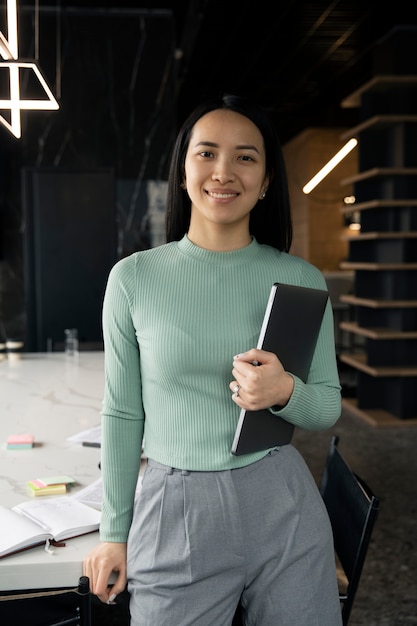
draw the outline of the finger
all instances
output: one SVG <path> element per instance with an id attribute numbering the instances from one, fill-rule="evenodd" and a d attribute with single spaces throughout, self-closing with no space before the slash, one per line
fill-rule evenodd
<path id="1" fill-rule="evenodd" d="M 237 380 L 233 380 L 229 385 L 229 388 L 234 395 L 239 395 L 239 391 L 241 390 L 241 386 Z"/>
<path id="2" fill-rule="evenodd" d="M 234 355 L 233 360 L 237 362 L 244 362 L 253 364 L 259 362 L 265 352 L 257 348 L 253 348 L 245 352 Z"/>
<path id="3" fill-rule="evenodd" d="M 253 389 L 253 387 L 258 387 L 261 376 L 262 376 L 261 369 L 247 362 L 240 362 L 237 366 L 232 372 L 235 377 L 238 381 L 242 388 L 244 388 L 246 392 L 251 392 Z M 239 368 L 239 371 L 236 370 Z"/>
<path id="4" fill-rule="evenodd" d="M 108 586 L 107 591 L 107 601 L 106 599 L 107 604 L 117 604 L 117 597 L 126 589 L 127 581 L 126 573 L 124 571 L 120 571 L 117 576 L 116 580 L 112 586 Z"/>
<path id="5" fill-rule="evenodd" d="M 100 572 L 97 581 L 97 583 L 93 592 L 102 602 L 110 604 L 114 603 L 117 596 L 123 589 L 119 583 L 118 577 L 115 582 L 112 586 L 109 586 L 109 575 L 104 573 L 105 572 Z"/>
<path id="6" fill-rule="evenodd" d="M 95 593 L 95 589 L 96 585 L 95 581 L 94 570 L 95 569 L 90 566 L 90 561 L 85 560 L 83 563 L 83 575 L 87 577 L 88 576 L 90 589 L 92 593 Z"/>
<path id="7" fill-rule="evenodd" d="M 257 365 L 264 364 L 268 363 L 277 358 L 273 352 L 270 352 L 256 348 L 250 350 L 243 353 L 238 354 L 233 357 L 233 365 L 235 366 L 239 363 L 245 363 L 253 365 Z"/>
<path id="8" fill-rule="evenodd" d="M 108 582 L 111 572 L 111 571 L 103 568 L 98 564 L 94 565 L 94 563 L 89 560 L 84 562 L 83 569 L 83 574 L 89 578 L 91 592 L 105 602 L 107 602 L 108 597 L 107 590 Z"/>
<path id="9" fill-rule="evenodd" d="M 254 366 L 260 365 L 260 361 L 235 360 L 233 363 L 232 375 L 241 382 L 246 378 L 251 376 L 254 372 Z"/>

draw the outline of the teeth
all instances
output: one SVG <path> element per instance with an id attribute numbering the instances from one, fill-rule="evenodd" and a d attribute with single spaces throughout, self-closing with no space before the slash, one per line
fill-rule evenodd
<path id="1" fill-rule="evenodd" d="M 219 198 L 219 199 L 235 197 L 238 194 L 231 194 L 233 193 L 228 194 L 224 194 L 212 192 L 208 192 L 210 196 L 214 197 L 215 198 Z"/>

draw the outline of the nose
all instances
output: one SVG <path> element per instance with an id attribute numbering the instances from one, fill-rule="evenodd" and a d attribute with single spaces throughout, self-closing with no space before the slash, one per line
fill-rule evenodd
<path id="1" fill-rule="evenodd" d="M 234 174 L 232 166 L 229 160 L 225 158 L 220 158 L 215 161 L 215 164 L 212 175 L 212 179 L 224 184 L 227 182 L 234 180 Z"/>

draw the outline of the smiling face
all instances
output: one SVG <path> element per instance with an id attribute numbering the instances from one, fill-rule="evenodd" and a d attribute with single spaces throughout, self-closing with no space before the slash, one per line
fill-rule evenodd
<path id="1" fill-rule="evenodd" d="M 245 245 L 250 241 L 249 230 L 249 217 L 251 211 L 266 190 L 268 183 L 265 172 L 265 155 L 263 139 L 256 125 L 243 115 L 227 110 L 215 110 L 201 117 L 194 126 L 186 155 L 184 183 L 191 201 L 191 215 L 189 235 L 195 242 L 204 234 L 213 232 L 217 235 L 224 233 L 238 235 L 239 238 L 245 237 Z"/>

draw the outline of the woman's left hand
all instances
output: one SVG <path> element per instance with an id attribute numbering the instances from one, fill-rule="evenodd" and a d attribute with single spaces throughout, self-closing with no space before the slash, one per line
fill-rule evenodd
<path id="1" fill-rule="evenodd" d="M 285 406 L 291 396 L 294 386 L 293 377 L 285 371 L 279 359 L 274 353 L 254 348 L 246 352 L 234 356 L 232 373 L 234 379 L 229 386 L 232 393 L 232 399 L 238 406 L 246 410 L 258 410 L 275 406 Z"/>

